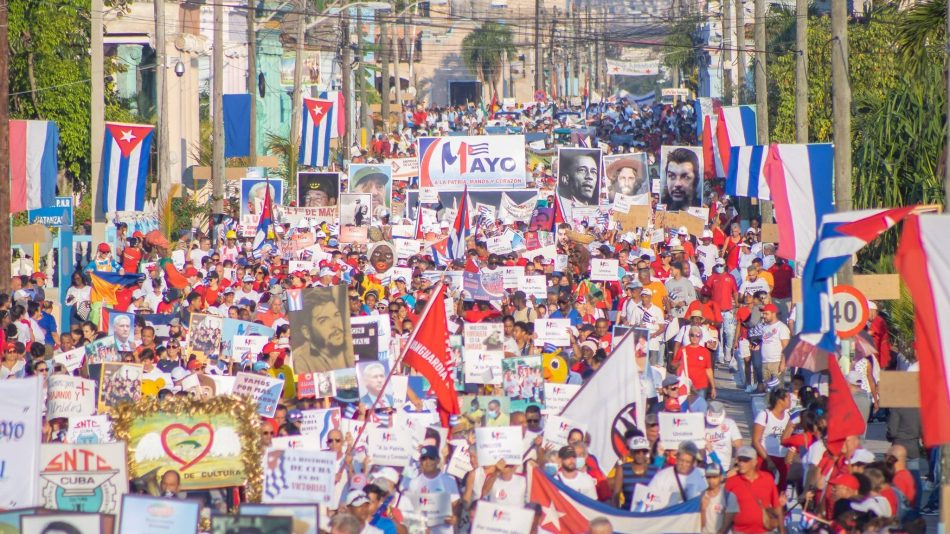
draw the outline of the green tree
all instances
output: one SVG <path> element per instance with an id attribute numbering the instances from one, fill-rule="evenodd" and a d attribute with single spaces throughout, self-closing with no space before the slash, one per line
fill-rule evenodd
<path id="1" fill-rule="evenodd" d="M 699 68 L 703 49 L 700 41 L 701 29 L 701 19 L 694 17 L 687 17 L 675 23 L 664 42 L 664 52 L 662 61 L 665 66 L 674 71 L 679 80 L 679 84 L 695 91 L 698 87 L 699 79 Z"/>
<path id="2" fill-rule="evenodd" d="M 462 40 L 462 59 L 465 64 L 483 84 L 491 87 L 492 91 L 497 92 L 497 85 L 501 77 L 504 62 L 515 55 L 514 39 L 511 30 L 505 25 L 493 22 L 486 22 L 473 31 Z"/>

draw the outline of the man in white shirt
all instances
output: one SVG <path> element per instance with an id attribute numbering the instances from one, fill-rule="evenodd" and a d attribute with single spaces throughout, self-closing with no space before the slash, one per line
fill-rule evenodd
<path id="1" fill-rule="evenodd" d="M 234 302 L 240 302 L 245 299 L 255 303 L 259 302 L 261 295 L 253 289 L 254 276 L 250 275 L 245 275 L 242 280 L 243 283 L 241 287 L 234 292 Z"/>
<path id="2" fill-rule="evenodd" d="M 747 269 L 747 277 L 741 284 L 739 288 L 739 293 L 743 295 L 748 294 L 754 294 L 759 291 L 764 291 L 769 294 L 771 294 L 771 289 L 768 284 L 763 278 L 759 277 L 759 271 L 756 266 L 750 264 Z"/>
<path id="3" fill-rule="evenodd" d="M 557 453 L 561 463 L 560 468 L 557 473 L 556 478 L 567 487 L 593 500 L 597 500 L 596 485 L 595 480 L 588 474 L 578 470 L 576 465 L 577 459 L 576 453 L 574 447 L 568 445 L 561 448 Z"/>
<path id="4" fill-rule="evenodd" d="M 763 380 L 767 382 L 773 377 L 780 378 L 785 369 L 783 351 L 790 339 L 790 330 L 785 324 L 778 320 L 778 307 L 774 304 L 767 304 L 762 309 L 763 323 L 761 327 L 762 337 L 761 348 Z"/>
<path id="5" fill-rule="evenodd" d="M 742 444 L 742 436 L 737 424 L 732 418 L 727 417 L 725 407 L 721 401 L 711 401 L 707 407 L 705 419 L 706 423 L 706 465 L 712 463 L 712 454 L 714 453 L 724 471 L 728 471 L 731 467 L 734 453 Z"/>
<path id="6" fill-rule="evenodd" d="M 485 479 L 480 492 L 482 500 L 521 508 L 525 502 L 527 486 L 525 477 L 516 473 L 516 464 L 507 464 L 504 460 L 500 460 L 493 466 L 485 466 Z"/>
<path id="7" fill-rule="evenodd" d="M 696 249 L 696 261 L 700 264 L 702 264 L 703 274 L 707 275 L 711 274 L 717 258 L 719 257 L 719 249 L 712 242 L 713 235 L 711 230 L 703 230 L 702 239 L 702 243 Z"/>
<path id="8" fill-rule="evenodd" d="M 420 474 L 409 481 L 407 493 L 412 496 L 428 494 L 448 493 L 453 510 L 452 514 L 439 517 L 433 516 L 434 512 L 428 511 L 421 512 L 425 516 L 429 534 L 451 534 L 454 530 L 454 526 L 457 522 L 457 515 L 454 511 L 457 507 L 460 497 L 457 484 L 454 478 L 440 471 L 439 466 L 439 453 L 437 447 L 430 445 L 422 447 L 420 454 Z"/>
<path id="9" fill-rule="evenodd" d="M 704 471 L 696 468 L 699 452 L 695 444 L 690 441 L 684 441 L 679 446 L 677 453 L 675 465 L 660 470 L 653 478 L 648 486 L 647 506 L 649 510 L 656 510 L 684 502 L 693 498 L 700 496 L 707 487 Z"/>

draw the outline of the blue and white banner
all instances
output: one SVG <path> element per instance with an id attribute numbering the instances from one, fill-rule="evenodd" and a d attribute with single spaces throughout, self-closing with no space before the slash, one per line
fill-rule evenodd
<path id="1" fill-rule="evenodd" d="M 429 187 L 461 190 L 466 186 L 470 189 L 489 189 L 522 188 L 526 187 L 526 172 L 525 139 L 523 135 L 505 135 L 501 136 L 473 136 L 421 137 L 418 141 L 418 147 L 420 187 Z"/>

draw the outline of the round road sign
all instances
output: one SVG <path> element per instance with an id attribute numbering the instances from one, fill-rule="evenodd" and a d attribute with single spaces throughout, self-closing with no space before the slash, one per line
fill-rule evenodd
<path id="1" fill-rule="evenodd" d="M 864 295 L 853 286 L 842 285 L 834 287 L 831 301 L 833 317 L 836 332 L 839 338 L 851 338 L 863 330 L 868 320 L 869 313 L 868 302 Z"/>

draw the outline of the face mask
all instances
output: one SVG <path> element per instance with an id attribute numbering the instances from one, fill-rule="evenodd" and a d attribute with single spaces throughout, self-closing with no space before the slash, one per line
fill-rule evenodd
<path id="1" fill-rule="evenodd" d="M 544 466 L 544 470 L 546 474 L 550 476 L 554 476 L 556 473 L 558 468 L 557 464 L 551 463 L 546 463 Z"/>
<path id="2" fill-rule="evenodd" d="M 576 459 L 576 466 L 580 467 L 586 465 L 586 456 L 577 456 Z"/>
<path id="3" fill-rule="evenodd" d="M 488 410 L 487 415 L 490 419 L 495 419 L 498 417 L 499 413 L 494 411 L 489 411 Z"/>

